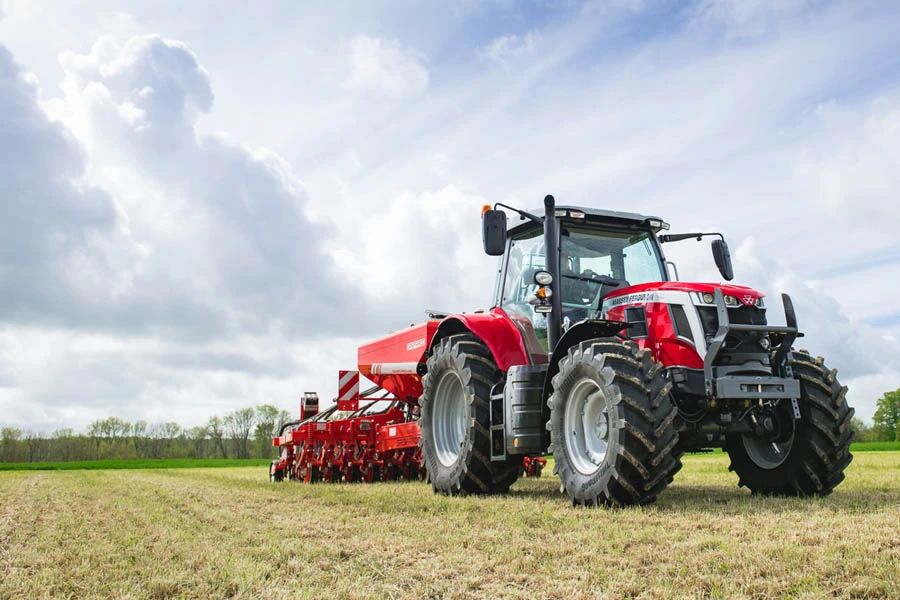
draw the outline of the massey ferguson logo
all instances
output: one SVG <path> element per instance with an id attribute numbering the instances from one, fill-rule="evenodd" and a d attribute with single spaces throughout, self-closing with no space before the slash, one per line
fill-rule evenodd
<path id="1" fill-rule="evenodd" d="M 755 298 L 748 294 L 744 294 L 741 299 L 742 303 L 746 306 L 753 306 L 755 302 Z"/>

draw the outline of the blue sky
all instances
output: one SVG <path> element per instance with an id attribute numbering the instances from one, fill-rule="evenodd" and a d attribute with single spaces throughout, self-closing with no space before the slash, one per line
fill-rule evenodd
<path id="1" fill-rule="evenodd" d="M 479 208 L 488 201 L 535 207 L 548 192 L 564 203 L 661 215 L 677 230 L 720 229 L 732 245 L 737 279 L 773 297 L 786 290 L 795 300 L 806 347 L 838 368 L 861 417 L 869 419 L 881 393 L 900 387 L 897 304 L 900 263 L 892 230 L 900 220 L 896 192 L 900 187 L 900 9 L 895 3 L 743 0 L 558 2 L 334 3 L 328 6 L 269 2 L 237 7 L 211 2 L 0 2 L 0 146 L 9 158 L 0 167 L 3 208 L 0 283 L 0 424 L 47 431 L 111 415 L 192 425 L 242 406 L 271 403 L 295 413 L 301 391 L 334 395 L 337 369 L 352 368 L 359 343 L 422 319 L 424 309 L 474 310 L 490 303 L 494 262 L 480 253 Z M 666 248 L 684 280 L 717 280 L 707 244 L 684 243 Z"/>

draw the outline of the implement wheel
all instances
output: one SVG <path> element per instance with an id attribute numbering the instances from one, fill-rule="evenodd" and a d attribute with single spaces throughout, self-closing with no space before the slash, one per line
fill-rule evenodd
<path id="1" fill-rule="evenodd" d="M 620 506 L 651 503 L 671 481 L 681 465 L 677 448 L 678 437 L 673 425 L 677 410 L 668 395 L 672 385 L 663 378 L 660 365 L 654 362 L 648 350 L 642 350 L 632 341 L 623 342 L 616 338 L 598 338 L 574 345 L 560 363 L 560 372 L 552 379 L 553 393 L 549 401 L 551 416 L 548 428 L 551 432 L 551 448 L 556 463 L 554 471 L 560 477 L 562 489 L 568 493 L 574 505 L 600 505 Z"/>
<path id="2" fill-rule="evenodd" d="M 828 495 L 844 478 L 844 471 L 853 459 L 849 447 L 854 435 L 849 425 L 855 411 L 846 402 L 846 387 L 841 386 L 836 377 L 836 370 L 829 371 L 821 358 L 814 359 L 805 351 L 794 352 L 789 362 L 795 379 L 799 379 L 801 394 L 799 402 L 800 419 L 795 421 L 789 398 L 778 402 L 773 411 L 779 426 L 779 435 L 774 439 L 766 439 L 753 434 L 734 435 L 727 438 L 727 450 L 731 460 L 729 470 L 735 471 L 739 478 L 739 486 L 747 487 L 754 494 L 792 496 Z"/>
<path id="3" fill-rule="evenodd" d="M 489 404 L 491 388 L 502 379 L 502 374 L 497 367 L 489 350 L 478 338 L 471 334 L 460 334 L 441 339 L 428 360 L 428 371 L 423 380 L 423 393 L 421 398 L 420 441 L 425 469 L 435 492 L 451 495 L 463 493 L 480 494 L 505 493 L 518 477 L 522 462 L 521 455 L 496 462 L 490 461 Z"/>

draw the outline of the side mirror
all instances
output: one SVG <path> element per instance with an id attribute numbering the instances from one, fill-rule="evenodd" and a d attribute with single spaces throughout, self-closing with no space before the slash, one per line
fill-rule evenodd
<path id="1" fill-rule="evenodd" d="M 484 251 L 491 256 L 502 256 L 505 251 L 507 236 L 506 234 L 507 220 L 505 212 L 501 210 L 487 210 L 482 214 L 483 238 Z"/>
<path id="2" fill-rule="evenodd" d="M 730 253 L 727 243 L 721 239 L 717 239 L 712 242 L 712 251 L 715 263 L 722 277 L 727 281 L 731 281 L 734 276 Z"/>

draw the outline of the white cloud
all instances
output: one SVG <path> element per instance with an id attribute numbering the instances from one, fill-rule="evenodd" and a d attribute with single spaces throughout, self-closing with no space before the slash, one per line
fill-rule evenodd
<path id="1" fill-rule="evenodd" d="M 482 198 L 465 192 L 451 185 L 435 191 L 421 193 L 347 189 L 340 218 L 344 243 L 333 253 L 341 271 L 351 280 L 359 282 L 374 300 L 389 310 L 374 305 L 367 309 L 373 318 L 386 324 L 394 314 L 392 329 L 423 319 L 425 309 L 450 310 L 470 310 L 489 307 L 496 259 L 485 256 L 482 249 L 479 208 L 487 202 Z"/>
<path id="2" fill-rule="evenodd" d="M 429 81 L 429 71 L 425 63 L 425 57 L 414 49 L 394 39 L 377 38 L 361 35 L 348 41 L 348 53 L 349 73 L 348 84 L 351 88 L 361 92 L 382 95 L 392 100 L 398 100 L 419 95 L 427 89 Z"/>
<path id="3" fill-rule="evenodd" d="M 820 0 L 704 0 L 691 7 L 693 18 L 699 23 L 724 30 L 729 37 L 738 38 L 751 38 L 766 35 L 785 21 L 801 16 L 817 5 L 822 4 Z"/>
<path id="4" fill-rule="evenodd" d="M 501 64 L 505 64 L 510 61 L 515 60 L 528 55 L 534 52 L 541 39 L 538 32 L 531 31 L 522 36 L 510 34 L 504 35 L 493 39 L 489 44 L 478 51 L 479 55 L 483 56 L 493 61 Z"/>
<path id="5" fill-rule="evenodd" d="M 0 404 L 5 422 L 31 423 L 44 429 L 62 424 L 84 425 L 92 418 L 115 413 L 130 419 L 177 415 L 196 423 L 214 412 L 292 397 L 302 385 L 295 377 L 316 361 L 295 362 L 309 351 L 292 340 L 304 333 L 311 344 L 321 336 L 374 329 L 359 311 L 346 310 L 345 302 L 364 296 L 352 282 L 341 283 L 326 252 L 332 230 L 305 217 L 306 190 L 285 160 L 269 150 L 245 148 L 225 137 L 196 134 L 197 115 L 211 108 L 212 93 L 208 75 L 185 45 L 146 35 L 121 45 L 104 38 L 87 55 L 65 54 L 65 96 L 47 104 L 51 113 L 79 136 L 81 147 L 63 125 L 49 121 L 40 110 L 35 87 L 26 81 L 7 53 L 0 56 L 0 141 L 18 146 L 17 159 L 0 164 L 0 184 L 11 201 L 2 220 L 4 255 L 16 259 L 0 272 L 0 319 L 11 325 L 0 361 Z M 78 406 L 73 417 L 61 405 Z M 331 382 L 315 373 L 312 380 Z"/>
<path id="6" fill-rule="evenodd" d="M 308 201 L 305 187 L 282 158 L 269 150 L 245 148 L 223 135 L 203 135 L 196 132 L 197 117 L 212 108 L 213 96 L 208 74 L 185 44 L 145 35 L 120 45 L 107 37 L 97 42 L 88 55 L 65 54 L 61 59 L 66 70 L 65 97 L 48 103 L 50 111 L 80 135 L 90 151 L 89 179 L 108 190 L 116 199 L 130 235 L 142 250 L 124 268 L 129 270 L 130 293 L 118 298 L 100 292 L 97 304 L 131 322 L 173 327 L 183 334 L 210 336 L 229 335 L 249 328 L 300 331 L 312 326 L 305 315 L 310 309 L 340 315 L 340 304 L 323 298 L 353 296 L 331 281 L 330 262 L 324 252 L 330 235 L 328 228 L 311 222 L 304 213 Z M 309 287 L 318 291 L 300 303 Z"/>

